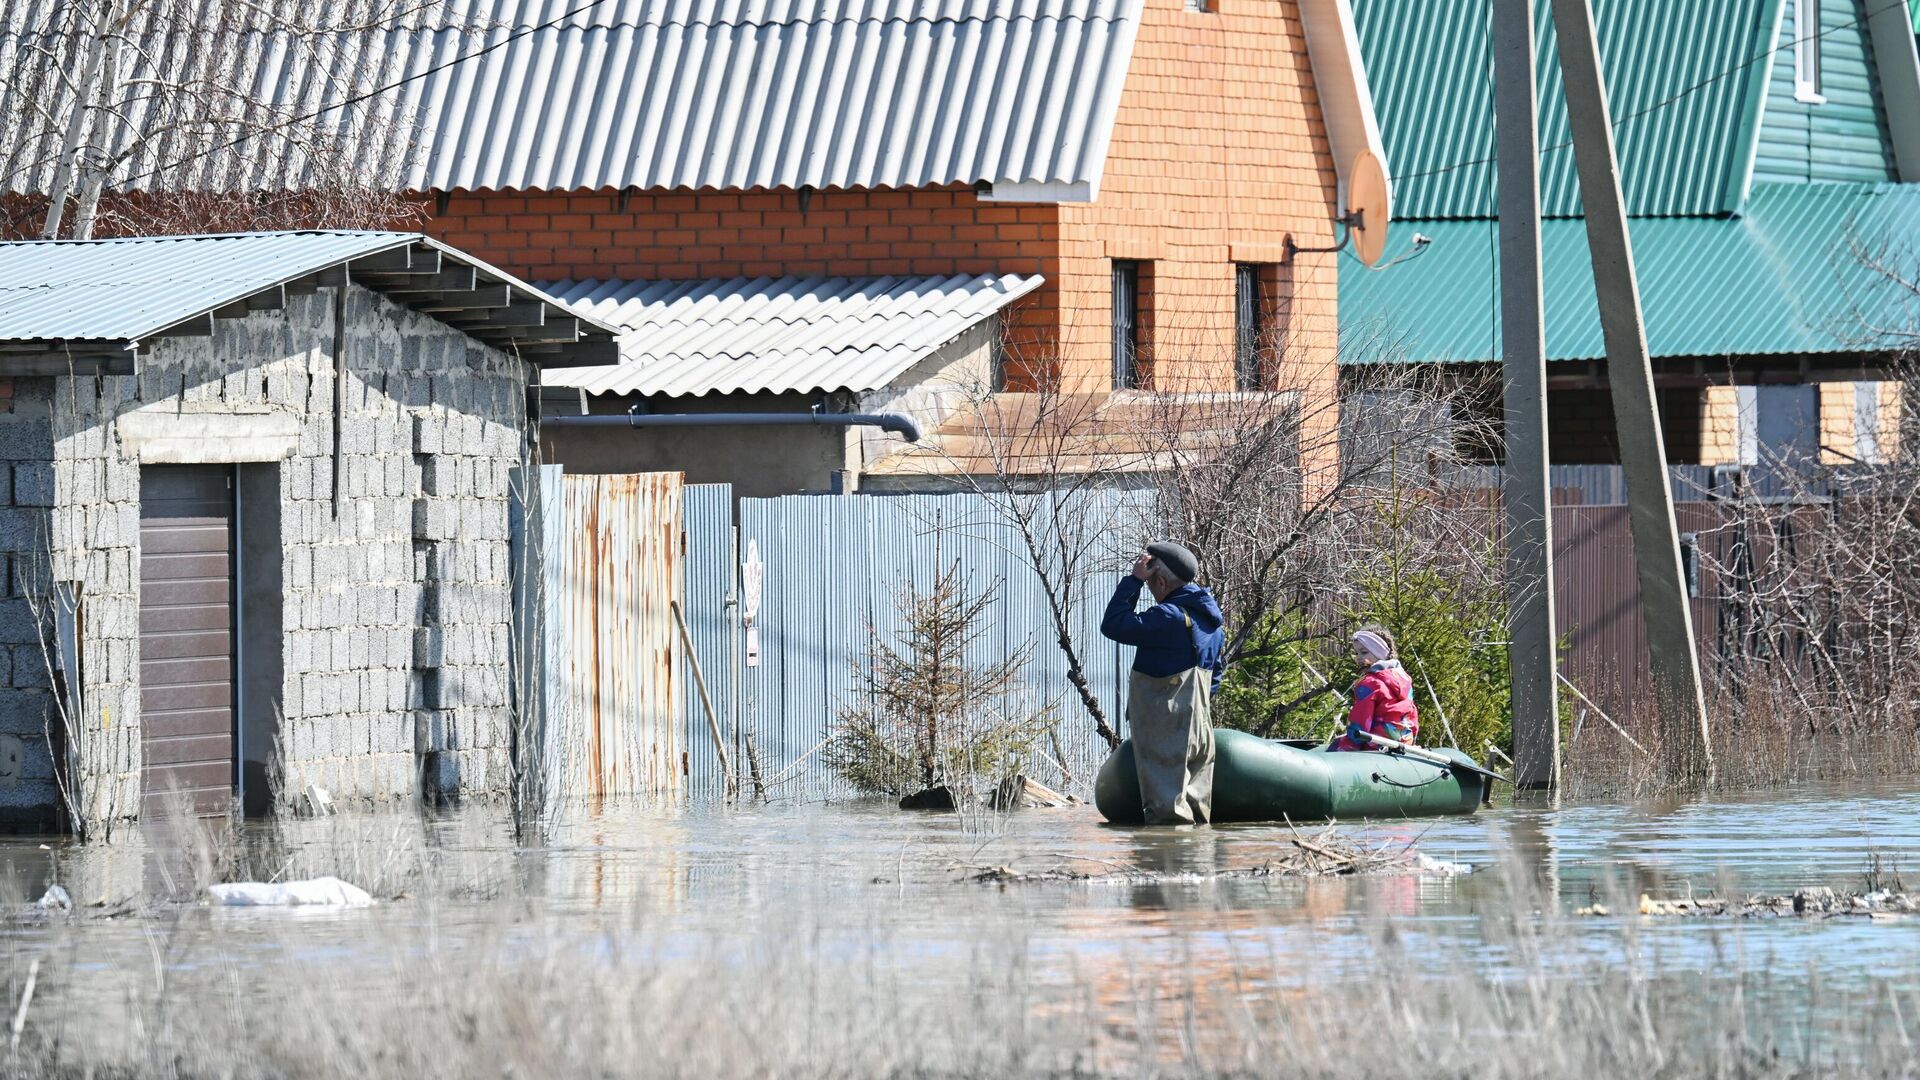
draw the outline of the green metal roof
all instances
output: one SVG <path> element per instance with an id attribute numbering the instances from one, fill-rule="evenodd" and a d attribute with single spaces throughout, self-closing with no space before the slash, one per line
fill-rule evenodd
<path id="1" fill-rule="evenodd" d="M 1629 223 L 1651 351 L 1657 357 L 1729 357 L 1860 352 L 1887 348 L 1886 329 L 1920 330 L 1920 299 L 1862 263 L 1862 253 L 1880 253 L 1913 269 L 1920 230 L 1920 184 L 1756 184 L 1746 214 L 1739 218 L 1641 218 Z M 1428 251 L 1376 272 L 1344 258 L 1339 285 L 1341 363 L 1484 361 L 1498 359 L 1496 225 L 1493 221 L 1398 222 L 1392 240 L 1393 252 L 1406 252 L 1416 230 L 1434 238 Z M 1598 359 L 1604 355 L 1583 220 L 1559 219 L 1542 223 L 1545 328 L 1548 354 L 1552 360 Z"/>
<path id="2" fill-rule="evenodd" d="M 1741 186 L 1784 0 L 1595 0 L 1595 13 L 1629 212 L 1636 215 L 1711 214 L 1737 210 Z M 1393 181 L 1395 217 L 1410 219 L 1481 217 L 1493 215 L 1491 72 L 1487 0 L 1354 0 L 1355 17 Z M 1578 214 L 1577 180 L 1548 0 L 1536 0 L 1537 66 L 1540 100 L 1542 208 L 1549 217 Z"/>

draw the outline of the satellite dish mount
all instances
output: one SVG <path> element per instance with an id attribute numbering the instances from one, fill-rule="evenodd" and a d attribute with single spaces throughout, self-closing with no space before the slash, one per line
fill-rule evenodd
<path id="1" fill-rule="evenodd" d="M 1335 253 L 1351 248 L 1353 256 L 1369 267 L 1378 267 L 1383 256 L 1390 217 L 1387 179 L 1378 158 L 1370 151 L 1362 149 L 1356 156 L 1348 177 L 1348 206 L 1334 221 L 1344 230 L 1338 243 L 1330 247 L 1303 247 L 1296 245 L 1290 234 L 1284 242 L 1284 250 L 1289 263 L 1300 253 Z"/>
<path id="2" fill-rule="evenodd" d="M 1365 230 L 1365 216 L 1364 211 L 1354 210 L 1341 215 L 1335 219 L 1335 224 L 1343 228 L 1339 242 L 1331 246 L 1323 247 L 1303 247 L 1296 244 L 1290 232 L 1284 242 L 1285 259 L 1290 262 L 1299 254 L 1308 253 L 1335 253 L 1346 250 L 1352 240 L 1356 230 Z"/>

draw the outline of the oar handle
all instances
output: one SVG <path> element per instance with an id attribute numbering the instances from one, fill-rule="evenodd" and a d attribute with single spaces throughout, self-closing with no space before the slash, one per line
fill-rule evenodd
<path id="1" fill-rule="evenodd" d="M 1368 732 L 1360 732 L 1364 737 L 1387 753 L 1395 754 L 1448 770 L 1463 769 L 1479 775 L 1511 784 L 1511 779 L 1490 770 L 1470 763 L 1458 761 Z"/>

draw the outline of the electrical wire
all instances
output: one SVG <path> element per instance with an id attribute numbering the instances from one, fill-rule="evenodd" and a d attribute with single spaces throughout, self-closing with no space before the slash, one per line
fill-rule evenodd
<path id="1" fill-rule="evenodd" d="M 1797 46 L 1801 43 L 1862 25 L 1881 13 L 1908 6 L 1908 0 L 1890 0 L 1885 4 L 1868 10 L 1865 15 L 1835 26 L 1800 36 L 1762 51 L 1735 65 L 1688 86 L 1661 100 L 1634 111 L 1613 118 L 1611 127 L 1616 130 L 1636 120 L 1671 106 L 1685 98 L 1744 72 L 1755 64 L 1772 58 L 1788 48 Z M 1464 169 L 1495 164 L 1493 155 L 1481 158 L 1461 161 L 1427 170 L 1391 177 L 1395 184 L 1442 175 Z M 1572 147 L 1573 141 L 1569 139 L 1540 148 L 1540 157 Z"/>
<path id="2" fill-rule="evenodd" d="M 459 55 L 379 87 L 258 130 L 245 133 L 227 142 L 201 150 L 120 181 L 117 186 L 127 186 L 193 162 L 209 155 L 231 149 L 249 141 L 372 99 L 470 60 L 479 58 L 522 38 L 557 25 L 600 6 L 610 0 L 588 0 L 545 22 L 518 30 L 473 52 Z"/>

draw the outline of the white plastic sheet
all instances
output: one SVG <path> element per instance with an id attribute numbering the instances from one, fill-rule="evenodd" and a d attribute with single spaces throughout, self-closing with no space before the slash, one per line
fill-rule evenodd
<path id="1" fill-rule="evenodd" d="M 374 902 L 369 893 L 336 877 L 329 876 L 308 880 L 272 883 L 246 882 L 213 885 L 208 889 L 216 905 L 243 907 L 293 906 L 360 907 L 371 906 Z"/>

